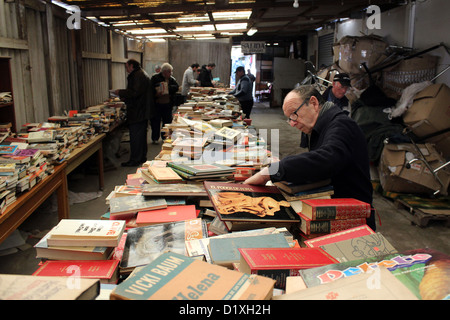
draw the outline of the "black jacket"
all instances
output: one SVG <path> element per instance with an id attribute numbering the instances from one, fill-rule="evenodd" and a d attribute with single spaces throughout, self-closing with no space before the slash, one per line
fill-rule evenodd
<path id="1" fill-rule="evenodd" d="M 278 172 L 270 174 L 272 181 L 288 181 L 298 184 L 310 183 L 331 178 L 334 191 L 334 198 L 355 198 L 372 205 L 372 196 L 373 190 L 370 178 L 368 153 L 366 140 L 362 131 L 355 121 L 349 117 L 337 107 L 333 106 L 318 118 L 311 134 L 310 147 L 311 151 L 283 158 L 278 164 Z"/>
<path id="2" fill-rule="evenodd" d="M 349 101 L 347 97 L 345 96 L 340 99 L 336 98 L 332 92 L 332 86 L 329 86 L 322 95 L 325 100 L 326 101 L 330 101 L 332 102 L 341 109 L 349 105 Z"/>
<path id="3" fill-rule="evenodd" d="M 128 123 L 134 123 L 150 119 L 150 117 L 152 106 L 152 93 L 150 89 L 150 79 L 147 73 L 141 68 L 134 70 L 127 76 L 127 88 L 119 91 L 119 98 L 124 101 L 127 107 L 127 119 Z"/>
<path id="4" fill-rule="evenodd" d="M 203 67 L 202 65 L 201 71 L 199 75 L 197 80 L 201 81 L 200 82 L 200 86 L 203 87 L 214 87 L 214 85 L 212 83 L 212 75 L 211 71 L 207 69 L 205 65 Z"/>

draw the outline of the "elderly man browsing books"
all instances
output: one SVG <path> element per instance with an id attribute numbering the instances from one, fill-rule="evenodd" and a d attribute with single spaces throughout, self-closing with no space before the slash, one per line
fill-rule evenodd
<path id="1" fill-rule="evenodd" d="M 372 205 L 372 198 L 373 188 L 370 180 L 367 144 L 363 133 L 357 124 L 340 109 L 331 102 L 325 102 L 319 92 L 311 86 L 301 86 L 291 91 L 284 100 L 283 111 L 290 125 L 307 134 L 309 141 L 309 152 L 299 154 L 286 157 L 259 172 L 244 182 L 248 184 L 265 185 L 270 179 L 274 182 L 281 181 L 286 181 L 296 184 L 306 184 L 330 178 L 334 189 L 334 198 L 354 198 Z M 374 230 L 376 229 L 373 209 L 367 224 Z"/>

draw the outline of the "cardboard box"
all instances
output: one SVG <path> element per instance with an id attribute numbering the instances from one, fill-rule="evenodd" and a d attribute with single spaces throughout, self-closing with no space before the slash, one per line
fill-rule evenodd
<path id="1" fill-rule="evenodd" d="M 408 162 L 415 158 L 419 158 L 419 154 L 413 144 L 389 144 L 385 145 L 380 158 L 379 172 L 381 185 L 385 191 L 405 193 L 430 194 L 440 189 L 442 194 L 446 195 L 450 181 L 450 173 L 448 168 L 440 170 L 437 174 L 443 184 L 443 188 L 430 171 L 422 161 L 417 161 L 408 166 Z M 434 169 L 444 164 L 444 160 L 436 150 L 432 144 L 419 144 L 418 146 L 429 164 Z"/>
<path id="2" fill-rule="evenodd" d="M 404 123 L 412 128 L 413 133 L 419 137 L 423 137 L 450 128 L 450 88 L 444 84 L 433 84 L 421 91 L 414 97 L 414 101 L 410 108 L 404 113 L 403 117 Z"/>
<path id="3" fill-rule="evenodd" d="M 450 131 L 443 133 L 432 137 L 427 139 L 426 140 L 425 142 L 429 143 L 434 144 L 437 151 L 442 155 L 444 159 L 449 160 L 450 160 Z"/>
<path id="4" fill-rule="evenodd" d="M 383 61 L 386 57 L 385 52 L 388 45 L 381 37 L 371 35 L 369 36 L 358 37 L 352 36 L 346 36 L 333 46 L 334 56 L 334 61 L 338 63 L 339 67 L 347 73 L 354 74 L 365 73 L 365 70 L 360 68 L 361 63 L 365 62 L 368 68 L 372 68 Z"/>

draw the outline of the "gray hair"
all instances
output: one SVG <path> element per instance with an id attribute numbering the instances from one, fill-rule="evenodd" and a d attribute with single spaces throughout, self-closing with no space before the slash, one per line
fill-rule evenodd
<path id="1" fill-rule="evenodd" d="M 168 70 L 173 71 L 173 69 L 172 65 L 169 64 L 169 63 L 166 63 L 162 64 L 161 68 L 161 72 Z"/>
<path id="2" fill-rule="evenodd" d="M 309 100 L 312 96 L 316 97 L 319 103 L 319 105 L 323 105 L 325 102 L 324 98 L 322 96 L 318 90 L 312 85 L 306 85 L 302 86 L 299 86 L 290 91 L 295 93 L 297 94 L 304 100 Z"/>

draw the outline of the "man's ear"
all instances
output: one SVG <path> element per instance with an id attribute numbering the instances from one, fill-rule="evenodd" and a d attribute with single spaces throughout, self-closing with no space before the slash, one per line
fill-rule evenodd
<path id="1" fill-rule="evenodd" d="M 320 106 L 318 99 L 314 96 L 311 96 L 309 103 L 309 104 L 313 106 L 316 111 L 319 110 Z"/>

